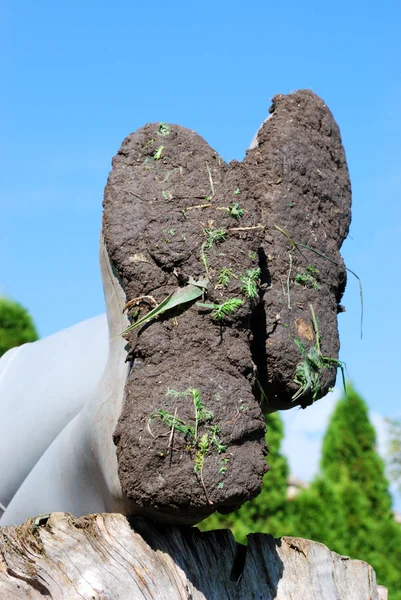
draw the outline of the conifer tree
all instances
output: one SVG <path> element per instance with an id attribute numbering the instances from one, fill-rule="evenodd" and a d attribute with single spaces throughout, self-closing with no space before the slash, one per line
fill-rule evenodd
<path id="1" fill-rule="evenodd" d="M 221 515 L 216 513 L 201 523 L 198 527 L 204 531 L 213 529 L 230 528 L 238 541 L 244 543 L 248 533 L 255 532 L 270 533 L 277 537 L 285 533 L 286 523 L 285 513 L 287 506 L 286 498 L 287 494 L 287 483 L 289 470 L 286 458 L 279 452 L 284 433 L 283 423 L 278 413 L 274 413 L 266 416 L 266 441 L 269 449 L 268 460 L 271 469 L 265 476 L 261 493 L 254 499 L 244 504 L 239 510 L 227 515 Z"/>
<path id="2" fill-rule="evenodd" d="M 13 347 L 21 345 L 28 342 L 32 342 L 38 340 L 38 335 L 32 318 L 24 307 L 18 303 L 6 297 L 0 297 L 0 357 L 6 352 Z"/>
<path id="3" fill-rule="evenodd" d="M 323 543 L 331 549 L 341 553 L 339 549 L 338 541 L 343 539 L 346 532 L 345 521 L 341 502 L 338 494 L 337 487 L 324 477 L 317 477 L 309 488 L 302 491 L 293 499 L 288 502 L 286 535 L 301 537 Z"/>
<path id="4" fill-rule="evenodd" d="M 376 435 L 374 427 L 369 421 L 367 405 L 349 383 L 346 394 L 337 404 L 329 424 L 323 443 L 321 465 L 323 475 L 335 484 L 343 480 L 355 482 L 361 488 L 367 501 L 367 510 L 371 510 L 377 520 L 391 517 L 391 497 L 388 490 L 389 483 L 385 475 L 385 463 L 376 451 Z"/>
<path id="5" fill-rule="evenodd" d="M 332 551 L 368 562 L 375 569 L 378 582 L 389 588 L 389 597 L 395 600 L 401 600 L 401 528 L 393 519 L 390 496 L 383 461 L 377 453 L 375 431 L 369 420 L 367 406 L 363 400 L 349 384 L 346 394 L 337 404 L 329 424 L 323 443 L 320 473 L 309 488 L 294 499 L 289 510 L 289 521 L 293 535 L 307 537 L 326 544 Z"/>

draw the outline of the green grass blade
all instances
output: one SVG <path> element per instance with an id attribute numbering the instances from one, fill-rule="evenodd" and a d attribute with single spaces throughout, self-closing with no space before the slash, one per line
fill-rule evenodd
<path id="1" fill-rule="evenodd" d="M 163 313 L 176 307 L 190 302 L 202 296 L 204 289 L 203 285 L 199 287 L 196 285 L 191 284 L 179 289 L 168 296 L 156 307 L 149 312 L 143 317 L 130 326 L 119 335 L 123 335 L 132 330 L 163 314 Z"/>
<path id="2" fill-rule="evenodd" d="M 296 241 L 292 240 L 288 233 L 278 226 L 274 224 L 274 227 L 288 239 L 290 244 L 292 248 L 303 248 L 312 252 L 330 262 L 339 266 L 343 266 L 339 262 L 324 254 L 316 249 L 304 244 L 300 243 Z M 360 296 L 361 316 L 360 322 L 361 340 L 363 337 L 363 322 L 364 314 L 363 293 L 362 282 L 359 276 L 352 270 L 344 265 L 346 270 L 354 276 L 358 280 Z"/>

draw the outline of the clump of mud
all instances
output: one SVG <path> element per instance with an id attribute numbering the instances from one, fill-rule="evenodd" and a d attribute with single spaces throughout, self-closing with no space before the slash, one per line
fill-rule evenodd
<path id="1" fill-rule="evenodd" d="M 326 393 L 335 380 L 338 346 L 337 309 L 345 286 L 345 271 L 339 250 L 350 223 L 350 182 L 338 127 L 326 105 L 310 91 L 302 91 L 274 98 L 271 115 L 258 132 L 257 141 L 242 163 L 233 160 L 229 165 L 194 132 L 175 125 L 150 123 L 125 139 L 114 161 L 105 191 L 103 229 L 107 249 L 128 301 L 133 300 L 129 313 L 132 324 L 177 290 L 198 290 L 198 297 L 160 315 L 128 333 L 131 365 L 124 406 L 114 435 L 123 492 L 145 514 L 182 523 L 195 523 L 217 509 L 226 512 L 259 494 L 266 467 L 263 413 L 298 405 L 305 407 Z"/>

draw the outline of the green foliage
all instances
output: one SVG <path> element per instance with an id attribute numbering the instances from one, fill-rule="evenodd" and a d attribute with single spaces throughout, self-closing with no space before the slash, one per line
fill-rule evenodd
<path id="1" fill-rule="evenodd" d="M 220 454 L 226 451 L 226 447 L 222 444 L 220 439 L 219 436 L 221 432 L 220 426 L 216 425 L 212 425 L 209 429 L 210 435 L 210 441 L 211 445 L 215 447 L 216 451 Z M 221 473 L 221 468 L 220 471 Z"/>
<path id="2" fill-rule="evenodd" d="M 246 275 L 240 277 L 241 281 L 241 291 L 250 299 L 254 299 L 258 297 L 258 287 L 260 282 L 260 278 L 261 272 L 260 268 L 255 268 L 247 270 Z"/>
<path id="3" fill-rule="evenodd" d="M 164 146 L 162 145 L 160 145 L 156 150 L 153 156 L 154 160 L 160 160 L 162 158 L 162 154 Z"/>
<path id="4" fill-rule="evenodd" d="M 337 490 L 334 484 L 325 478 L 317 477 L 310 488 L 303 491 L 290 501 L 288 509 L 287 533 L 292 535 L 314 540 L 326 544 L 332 551 L 338 539 L 343 537 L 345 533 L 345 524 L 343 516 L 342 503 L 337 496 Z"/>
<path id="5" fill-rule="evenodd" d="M 199 525 L 203 531 L 221 528 L 231 528 L 238 542 L 246 542 L 246 534 L 256 531 L 270 533 L 277 537 L 283 535 L 299 536 L 321 542 L 340 554 L 368 562 L 375 569 L 378 582 L 389 589 L 389 597 L 393 600 L 401 600 L 401 528 L 393 519 L 387 480 L 384 473 L 384 464 L 375 449 L 376 439 L 374 429 L 369 420 L 366 404 L 348 383 L 347 392 L 337 405 L 330 422 L 324 439 L 320 472 L 309 488 L 303 491 L 292 500 L 286 500 L 288 469 L 286 460 L 280 453 L 280 446 L 283 435 L 283 426 L 277 412 L 266 417 L 270 472 L 266 475 L 260 495 L 229 515 L 214 514 Z M 222 463 L 222 473 L 225 467 Z"/>
<path id="6" fill-rule="evenodd" d="M 234 298 L 230 298 L 221 304 L 206 303 L 198 302 L 195 304 L 201 308 L 212 309 L 212 318 L 218 321 L 222 321 L 228 316 L 234 313 L 243 303 L 242 299 Z"/>
<path id="7" fill-rule="evenodd" d="M 237 278 L 233 272 L 228 268 L 223 268 L 221 269 L 218 280 L 219 285 L 221 285 L 225 287 L 227 286 L 231 278 L 233 278 L 237 279 Z"/>
<path id="8" fill-rule="evenodd" d="M 327 478 L 334 482 L 345 480 L 353 481 L 361 487 L 368 502 L 368 506 L 377 519 L 388 518 L 391 514 L 391 499 L 388 489 L 389 483 L 385 476 L 385 467 L 383 461 L 376 451 L 376 436 L 374 428 L 369 420 L 367 405 L 351 385 L 347 385 L 347 394 L 337 403 L 323 442 L 321 465 L 322 471 Z"/>
<path id="9" fill-rule="evenodd" d="M 160 122 L 159 125 L 157 133 L 160 136 L 168 136 L 170 133 L 170 127 L 163 122 Z"/>
<path id="10" fill-rule="evenodd" d="M 223 445 L 219 437 L 220 433 L 220 426 L 212 423 L 214 416 L 213 412 L 205 408 L 202 402 L 199 389 L 195 388 L 189 388 L 181 392 L 168 387 L 166 396 L 171 396 L 177 398 L 191 396 L 194 406 L 194 412 L 195 424 L 193 426 L 178 417 L 176 413 L 174 415 L 160 408 L 149 416 L 147 427 L 149 432 L 155 438 L 151 428 L 152 420 L 159 419 L 166 425 L 171 432 L 174 430 L 183 434 L 186 442 L 185 450 L 191 454 L 194 462 L 194 472 L 199 479 L 205 491 L 206 497 L 208 496 L 203 479 L 203 468 L 206 456 L 214 449 L 219 454 L 226 452 L 226 446 Z M 199 433 L 199 427 L 203 424 L 207 431 L 200 438 Z"/>
<path id="11" fill-rule="evenodd" d="M 206 248 L 211 249 L 215 244 L 223 242 L 227 236 L 227 231 L 222 228 L 214 229 L 208 228 L 204 228 L 204 232 L 206 236 L 206 239 L 204 243 Z"/>
<path id="12" fill-rule="evenodd" d="M 206 432 L 201 438 L 198 443 L 198 449 L 195 455 L 194 462 L 194 472 L 197 474 L 202 474 L 203 467 L 204 465 L 204 461 L 205 457 L 208 452 L 209 448 L 209 442 L 208 435 Z"/>
<path id="13" fill-rule="evenodd" d="M 169 429 L 174 428 L 175 430 L 184 434 L 184 436 L 192 438 L 196 441 L 195 429 L 191 426 L 183 421 L 183 420 L 178 418 L 174 415 L 168 412 L 163 409 L 159 408 L 157 413 L 151 413 L 148 423 L 150 424 L 152 420 L 158 417 L 162 420 L 162 422 L 168 425 Z"/>
<path id="14" fill-rule="evenodd" d="M 190 283 L 184 287 L 178 289 L 167 297 L 158 305 L 141 318 L 137 320 L 119 335 L 123 335 L 136 328 L 159 316 L 165 312 L 177 307 L 185 305 L 202 296 L 207 286 L 205 280 L 201 279 L 198 281 L 191 279 L 192 283 Z M 134 301 L 132 299 L 128 304 Z"/>
<path id="15" fill-rule="evenodd" d="M 214 229 L 212 228 L 205 228 L 203 231 L 206 237 L 201 246 L 200 259 L 205 269 L 207 277 L 209 277 L 209 259 L 207 254 L 207 250 L 210 250 L 216 244 L 224 242 L 227 236 L 227 231 L 223 228 Z"/>
<path id="16" fill-rule="evenodd" d="M 319 284 L 317 283 L 316 276 L 319 272 L 316 268 L 309 264 L 306 266 L 305 270 L 296 274 L 294 281 L 298 284 L 314 289 L 318 291 L 320 288 Z"/>
<path id="17" fill-rule="evenodd" d="M 241 207 L 240 206 L 238 202 L 232 202 L 228 208 L 228 214 L 237 220 L 238 220 L 244 216 L 245 210 Z"/>
<path id="18" fill-rule="evenodd" d="M 378 582 L 389 589 L 390 598 L 401 600 L 401 575 L 399 569 L 401 562 L 401 528 L 393 519 L 388 484 L 384 471 L 384 463 L 377 453 L 375 431 L 369 420 L 366 403 L 348 383 L 346 395 L 338 402 L 327 429 L 323 444 L 320 474 L 313 482 L 310 488 L 297 496 L 291 503 L 287 522 L 292 535 L 310 538 L 325 544 L 333 551 L 368 562 L 375 569 Z"/>
<path id="19" fill-rule="evenodd" d="M 294 382 L 300 387 L 292 397 L 294 401 L 303 396 L 312 395 L 312 402 L 317 400 L 321 390 L 320 379 L 323 369 L 340 368 L 342 375 L 344 391 L 346 391 L 344 372 L 344 364 L 336 358 L 326 356 L 321 353 L 321 338 L 315 313 L 312 304 L 310 304 L 311 317 L 315 335 L 315 345 L 310 347 L 308 351 L 301 342 L 301 341 L 295 338 L 294 341 L 301 353 L 303 359 L 297 364 Z"/>
<path id="20" fill-rule="evenodd" d="M 316 268 L 312 266 L 314 265 L 308 264 L 306 267 L 306 272 L 310 274 L 311 275 L 315 275 L 319 273 L 319 270 Z"/>
<path id="21" fill-rule="evenodd" d="M 230 315 L 236 311 L 243 303 L 242 299 L 235 298 L 231 298 L 219 305 L 214 305 L 214 309 L 212 313 L 213 318 L 219 321 L 224 320 L 225 317 Z"/>
<path id="22" fill-rule="evenodd" d="M 274 227 L 287 238 L 290 244 L 291 248 L 302 248 L 312 252 L 317 255 L 334 264 L 341 266 L 340 263 L 324 254 L 315 248 L 309 246 L 293 240 L 289 234 L 275 223 Z M 359 277 L 356 273 L 347 267 L 344 268 L 349 272 L 358 280 L 360 295 L 361 317 L 361 340 L 363 333 L 363 292 L 361 279 Z M 308 265 L 309 267 L 312 265 Z"/>
<path id="23" fill-rule="evenodd" d="M 303 358 L 301 362 L 297 364 L 294 382 L 300 387 L 292 397 L 294 401 L 301 397 L 311 393 L 313 402 L 317 399 L 320 391 L 320 376 L 321 368 L 318 351 L 316 346 L 311 346 L 308 351 L 301 342 L 296 337 L 294 341 L 300 351 Z"/>
<path id="24" fill-rule="evenodd" d="M 204 531 L 213 529 L 230 528 L 238 542 L 246 543 L 246 537 L 248 533 L 257 532 L 273 533 L 276 537 L 287 533 L 286 522 L 286 503 L 287 483 L 289 471 L 286 459 L 280 452 L 280 446 L 284 433 L 282 421 L 277 412 L 266 417 L 266 423 L 267 429 L 266 438 L 269 448 L 269 454 L 268 459 L 271 469 L 264 479 L 262 490 L 258 497 L 246 503 L 238 510 L 228 515 L 214 514 L 200 524 L 199 528 Z M 223 471 L 226 467 L 224 463 L 221 468 Z"/>
<path id="25" fill-rule="evenodd" d="M 13 347 L 19 346 L 25 343 L 36 341 L 39 337 L 32 318 L 24 307 L 18 303 L 6 297 L 0 297 L 0 357 Z"/>
<path id="26" fill-rule="evenodd" d="M 389 588 L 389 597 L 395 600 L 401 600 L 401 579 L 399 568 L 401 561 L 401 527 L 391 518 L 377 520 L 374 514 L 369 512 L 369 503 L 360 486 L 349 479 L 338 485 L 322 476 L 314 481 L 310 489 L 304 491 L 292 501 L 287 524 L 292 535 L 308 538 L 323 543 L 337 553 L 368 562 L 376 570 L 377 582 Z"/>

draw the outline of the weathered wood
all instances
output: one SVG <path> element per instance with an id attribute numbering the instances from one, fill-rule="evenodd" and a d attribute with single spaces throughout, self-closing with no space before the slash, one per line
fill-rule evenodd
<path id="1" fill-rule="evenodd" d="M 160 527 L 141 519 L 128 520 L 120 514 L 98 514 L 77 518 L 64 513 L 54 513 L 48 517 L 28 520 L 24 525 L 0 528 L 0 600 L 40 599 L 64 600 L 68 599 L 99 600 L 226 600 L 253 599 L 274 600 L 387 600 L 387 591 L 376 583 L 375 573 L 367 563 L 342 557 L 316 542 L 290 537 L 275 539 L 271 535 L 257 534 L 250 535 L 248 548 L 236 543 L 230 531 L 224 530 L 202 533 L 197 528 Z"/>

